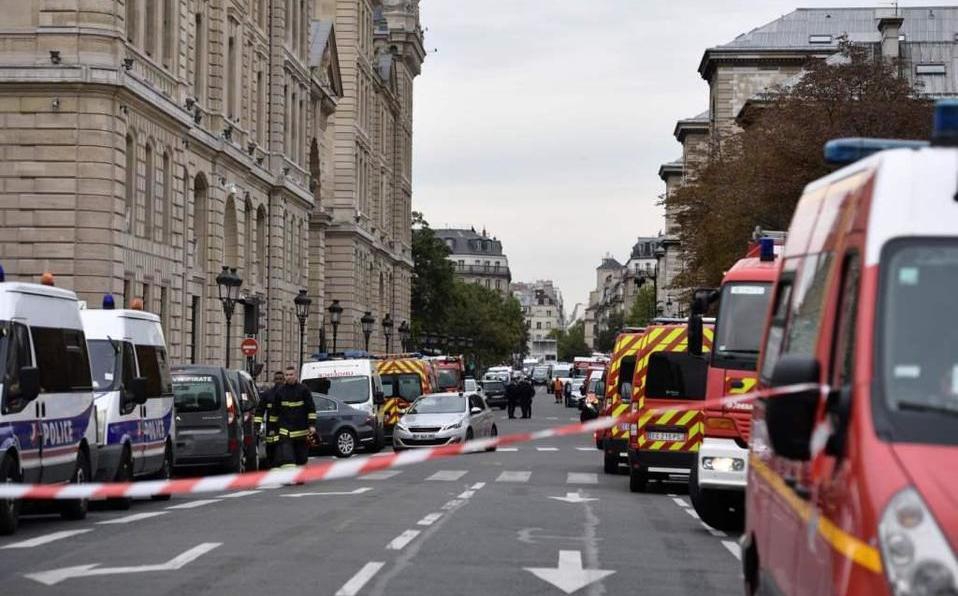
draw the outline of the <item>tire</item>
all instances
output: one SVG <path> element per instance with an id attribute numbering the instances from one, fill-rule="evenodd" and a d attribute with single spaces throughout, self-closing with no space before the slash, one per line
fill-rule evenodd
<path id="1" fill-rule="evenodd" d="M 704 523 L 718 530 L 735 533 L 740 532 L 744 529 L 744 494 L 735 493 L 727 491 L 701 490 L 698 481 L 698 468 L 697 463 L 689 476 L 689 495 L 694 509 Z"/>
<path id="2" fill-rule="evenodd" d="M 155 479 L 164 480 L 169 480 L 172 478 L 173 462 L 172 450 L 168 444 L 165 449 L 164 457 L 161 469 L 154 477 Z M 158 494 L 150 496 L 152 501 L 167 501 L 171 499 L 171 494 Z"/>
<path id="3" fill-rule="evenodd" d="M 498 428 L 494 423 L 490 432 L 490 438 L 494 439 L 498 437 Z M 498 448 L 494 445 L 486 450 L 488 452 L 495 452 Z"/>
<path id="4" fill-rule="evenodd" d="M 18 521 L 21 504 L 20 500 L 10 499 L 8 500 L 0 500 L 0 535 L 10 535 L 16 532 L 18 525 Z M 18 483 L 20 480 L 17 462 L 13 455 L 8 453 L 4 455 L 0 463 L 0 483 Z"/>
<path id="5" fill-rule="evenodd" d="M 474 438 L 474 433 L 472 428 L 470 427 L 471 428 L 467 428 L 465 439 L 466 442 L 472 441 Z"/>
<path id="6" fill-rule="evenodd" d="M 245 467 L 247 471 L 257 471 L 260 467 L 259 459 L 255 443 L 244 451 L 245 463 Z"/>
<path id="7" fill-rule="evenodd" d="M 646 472 L 640 469 L 638 470 L 630 466 L 630 482 L 629 486 L 632 493 L 643 493 L 647 491 L 648 479 Z"/>
<path id="8" fill-rule="evenodd" d="M 134 481 L 134 465 L 129 446 L 125 446 L 120 461 L 114 481 L 130 483 Z M 108 507 L 115 510 L 125 511 L 131 508 L 132 499 L 128 497 L 120 497 L 118 498 L 112 498 L 107 500 Z"/>
<path id="9" fill-rule="evenodd" d="M 604 449 L 603 444 L 603 439 L 600 437 L 596 437 L 595 440 L 595 445 L 597 450 L 602 450 Z"/>
<path id="10" fill-rule="evenodd" d="M 381 428 L 377 430 L 375 438 L 372 444 L 371 443 L 367 449 L 367 452 L 372 453 L 378 453 L 384 448 L 385 444 L 384 430 Z"/>
<path id="11" fill-rule="evenodd" d="M 88 499 L 77 499 L 66 501 L 62 504 L 61 517 L 64 519 L 78 521 L 86 518 L 88 510 Z M 70 481 L 71 484 L 82 484 L 86 483 L 90 480 L 91 474 L 89 459 L 85 451 L 81 449 L 78 453 L 76 465 L 73 475 Z"/>
<path id="12" fill-rule="evenodd" d="M 224 472 L 232 474 L 241 474 L 245 472 L 246 460 L 244 449 L 238 449 L 235 455 L 232 456 L 230 461 L 224 465 Z"/>
<path id="13" fill-rule="evenodd" d="M 357 439 L 355 434 L 349 429 L 341 429 L 336 433 L 334 440 L 336 456 L 340 458 L 349 458 L 355 453 L 357 445 Z"/>
<path id="14" fill-rule="evenodd" d="M 619 468 L 619 459 L 617 454 L 611 453 L 605 450 L 604 455 L 604 473 L 613 475 L 618 474 Z"/>

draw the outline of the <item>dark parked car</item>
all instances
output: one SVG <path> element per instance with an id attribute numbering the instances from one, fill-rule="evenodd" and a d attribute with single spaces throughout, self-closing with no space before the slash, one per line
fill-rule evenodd
<path id="1" fill-rule="evenodd" d="M 481 384 L 486 403 L 490 407 L 497 407 L 504 410 L 507 404 L 505 393 L 506 384 L 502 381 L 496 380 L 484 380 Z"/>
<path id="2" fill-rule="evenodd" d="M 228 371 L 230 383 L 236 389 L 240 399 L 240 409 L 242 414 L 244 435 L 243 446 L 246 460 L 245 467 L 247 471 L 259 470 L 260 462 L 265 460 L 265 443 L 261 444 L 258 425 L 254 423 L 255 410 L 260 400 L 259 392 L 251 376 L 245 371 L 232 369 Z"/>
<path id="3" fill-rule="evenodd" d="M 314 451 L 319 451 L 332 449 L 337 457 L 347 458 L 353 455 L 361 445 L 368 451 L 373 451 L 377 430 L 377 425 L 375 416 L 326 395 L 318 393 L 312 393 L 317 413 L 316 427 L 319 438 L 319 445 Z"/>
<path id="4" fill-rule="evenodd" d="M 238 392 L 229 379 L 231 371 L 215 366 L 188 365 L 172 367 L 172 375 L 174 398 L 174 411 L 176 419 L 174 462 L 174 467 L 197 466 L 218 466 L 229 472 L 244 472 L 247 464 L 246 452 L 243 448 L 244 440 L 243 417 Z"/>

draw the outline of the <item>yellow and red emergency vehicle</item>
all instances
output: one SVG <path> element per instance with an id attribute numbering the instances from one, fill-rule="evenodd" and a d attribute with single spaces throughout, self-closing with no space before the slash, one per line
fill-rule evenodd
<path id="1" fill-rule="evenodd" d="M 465 368 L 462 356 L 432 356 L 427 358 L 433 365 L 437 373 L 438 385 L 437 391 L 457 392 L 465 390 Z"/>
<path id="2" fill-rule="evenodd" d="M 392 436 L 392 430 L 404 411 L 420 396 L 439 391 L 436 372 L 431 362 L 417 354 L 384 355 L 376 364 L 378 373 L 381 379 L 384 393 L 385 401 L 381 407 L 384 430 L 387 437 Z"/>
<path id="3" fill-rule="evenodd" d="M 632 382 L 638 353 L 644 342 L 646 328 L 626 328 L 617 335 L 605 381 L 605 392 L 599 408 L 600 416 L 621 416 L 629 412 L 632 395 Z M 595 432 L 596 448 L 604 451 L 604 472 L 611 474 L 617 473 L 620 461 L 627 460 L 629 429 L 629 423 L 619 423 L 615 427 Z"/>

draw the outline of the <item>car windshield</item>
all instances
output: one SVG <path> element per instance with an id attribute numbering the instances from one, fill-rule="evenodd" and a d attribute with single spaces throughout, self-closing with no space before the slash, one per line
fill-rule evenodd
<path id="1" fill-rule="evenodd" d="M 415 402 L 408 412 L 410 414 L 448 414 L 465 412 L 467 400 L 464 395 L 428 395 L 422 397 Z"/>
<path id="2" fill-rule="evenodd" d="M 329 395 L 339 401 L 349 404 L 364 403 L 368 401 L 370 393 L 369 376 L 332 376 L 328 377 L 304 379 L 303 383 L 312 391 Z"/>
<path id="3" fill-rule="evenodd" d="M 220 406 L 219 397 L 220 393 L 218 380 L 211 375 L 193 374 L 186 373 L 173 376 L 174 405 L 178 412 L 194 412 L 217 411 Z"/>
<path id="4" fill-rule="evenodd" d="M 483 388 L 485 392 L 490 393 L 503 393 L 505 390 L 505 384 L 501 381 L 496 380 L 494 381 L 485 381 L 483 384 Z"/>
<path id="5" fill-rule="evenodd" d="M 883 272 L 884 298 L 880 329 L 881 371 L 884 389 L 884 398 L 890 410 L 935 413 L 958 413 L 958 327 L 945 322 L 958 294 L 958 244 L 927 243 L 901 246 L 888 260 L 887 270 Z"/>
<path id="6" fill-rule="evenodd" d="M 538 368 L 533 370 L 533 376 L 537 378 L 545 378 L 548 374 L 548 369 L 542 368 Z"/>
<path id="7" fill-rule="evenodd" d="M 752 369 L 756 366 L 768 304 L 771 294 L 771 283 L 730 283 L 723 286 L 719 310 L 713 359 L 724 358 L 742 358 L 750 361 Z"/>
<path id="8" fill-rule="evenodd" d="M 423 394 L 421 378 L 418 374 L 388 374 L 382 376 L 382 381 L 385 397 L 399 397 L 407 401 L 413 401 Z"/>
<path id="9" fill-rule="evenodd" d="M 88 345 L 93 386 L 94 390 L 103 391 L 115 390 L 119 386 L 120 378 L 121 354 L 119 346 L 108 340 L 89 340 Z"/>
<path id="10" fill-rule="evenodd" d="M 457 387 L 459 384 L 459 373 L 457 370 L 449 369 L 440 369 L 438 373 L 438 382 L 440 387 Z"/>

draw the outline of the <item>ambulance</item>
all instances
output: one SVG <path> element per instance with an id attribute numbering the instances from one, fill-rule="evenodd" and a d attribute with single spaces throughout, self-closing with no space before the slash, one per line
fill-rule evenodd
<path id="1" fill-rule="evenodd" d="M 90 482 L 97 468 L 97 424 L 88 351 L 76 295 L 71 291 L 52 287 L 52 276 L 44 274 L 45 285 L 5 281 L 0 267 L 0 362 L 4 368 L 0 380 L 0 483 L 58 484 Z M 0 534 L 13 534 L 16 530 L 21 509 L 25 504 L 38 508 L 44 505 L 14 500 L 0 500 Z M 68 519 L 84 519 L 87 512 L 87 500 L 58 501 L 61 515 Z"/>
<path id="2" fill-rule="evenodd" d="M 376 362 L 376 368 L 383 386 L 385 401 L 382 407 L 382 412 L 384 431 L 387 438 L 391 437 L 393 428 L 407 408 L 420 396 L 438 391 L 438 381 L 432 363 L 416 354 L 384 356 Z"/>
<path id="3" fill-rule="evenodd" d="M 645 328 L 624 329 L 617 336 L 604 385 L 604 390 L 600 404 L 600 416 L 621 416 L 627 414 L 630 410 L 633 387 L 632 382 L 635 371 L 637 355 L 643 343 Z M 608 474 L 618 473 L 619 464 L 627 462 L 629 433 L 629 424 L 626 422 L 595 433 L 596 448 L 604 451 L 604 472 Z"/>
<path id="4" fill-rule="evenodd" d="M 347 353 L 336 356 L 323 355 L 314 356 L 315 360 L 303 364 L 300 379 L 313 392 L 327 395 L 354 408 L 367 413 L 372 426 L 376 429 L 375 436 L 370 438 L 364 446 L 368 451 L 379 452 L 385 444 L 385 432 L 382 406 L 386 403 L 382 380 L 377 370 L 377 361 L 364 353 L 351 354 Z"/>
<path id="5" fill-rule="evenodd" d="M 932 144 L 843 138 L 826 144 L 827 159 L 851 164 L 807 186 L 794 214 L 771 301 L 759 367 L 761 387 L 778 388 L 785 394 L 757 402 L 754 409 L 742 558 L 746 593 L 841 595 L 958 595 L 958 405 L 958 326 L 953 319 L 958 298 L 958 100 L 937 104 Z"/>
<path id="6" fill-rule="evenodd" d="M 89 353 L 96 408 L 98 467 L 95 479 L 102 482 L 129 482 L 139 478 L 168 479 L 172 476 L 174 433 L 173 389 L 168 356 L 161 321 L 157 315 L 143 311 L 140 301 L 135 301 L 134 309 L 116 309 L 112 294 L 103 298 L 102 310 L 80 310 Z M 130 499 L 113 499 L 110 503 L 118 508 L 129 509 Z M 155 499 L 168 499 L 170 495 L 157 495 Z"/>

